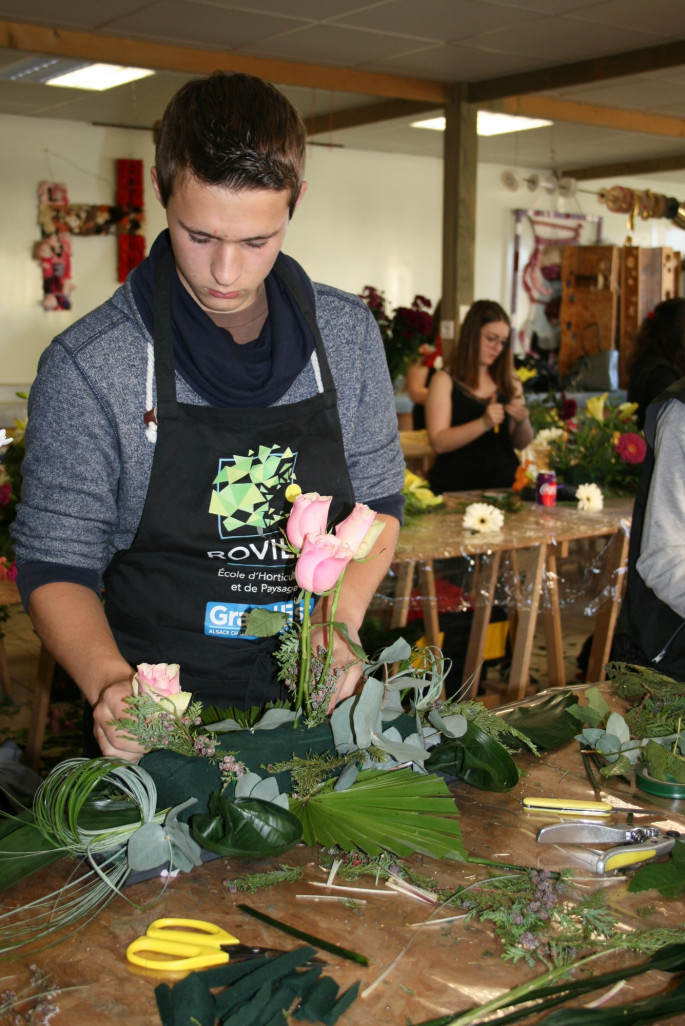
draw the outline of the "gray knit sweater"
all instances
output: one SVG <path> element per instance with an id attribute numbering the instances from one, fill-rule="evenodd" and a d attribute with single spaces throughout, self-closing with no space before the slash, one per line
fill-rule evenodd
<path id="1" fill-rule="evenodd" d="M 145 390 L 152 340 L 139 315 L 128 282 L 107 301 L 56 338 L 42 355 L 30 396 L 22 497 L 13 531 L 18 564 L 34 560 L 95 571 L 100 577 L 116 552 L 130 547 L 139 526 L 148 486 L 155 444 L 146 438 L 143 416 L 151 404 Z M 374 500 L 400 493 L 404 482 L 404 462 L 399 443 L 394 397 L 378 328 L 366 306 L 356 297 L 324 285 L 314 284 L 316 314 L 337 391 L 345 453 L 356 500 L 374 507 Z M 311 361 L 278 403 L 287 405 L 312 396 L 318 389 Z M 177 397 L 180 402 L 201 405 L 205 402 L 177 375 Z"/>

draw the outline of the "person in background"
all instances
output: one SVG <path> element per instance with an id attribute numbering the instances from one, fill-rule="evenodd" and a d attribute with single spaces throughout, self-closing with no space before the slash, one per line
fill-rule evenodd
<path id="1" fill-rule="evenodd" d="M 649 403 L 685 374 L 685 298 L 673 298 L 661 302 L 645 318 L 636 337 L 630 365 L 630 374 L 627 393 L 628 401 L 638 403 L 637 417 L 639 429 L 644 429 L 646 410 Z"/>
<path id="2" fill-rule="evenodd" d="M 312 282 L 297 262 L 280 253 L 290 221 L 305 191 L 306 132 L 300 115 L 276 88 L 252 76 L 218 73 L 186 83 L 170 101 L 159 128 L 152 182 L 168 224 L 145 259 L 112 298 L 57 337 L 42 356 L 30 397 L 22 498 L 13 530 L 20 592 L 42 642 L 83 691 L 93 711 L 95 737 L 103 754 L 135 761 L 143 748 L 118 732 L 111 722 L 125 714 L 135 667 L 141 663 L 179 663 L 183 688 L 206 704 L 245 709 L 286 697 L 273 655 L 277 640 L 245 637 L 244 613 L 255 606 L 294 609 L 298 593 L 291 558 L 281 543 L 291 485 L 331 497 L 330 518 L 337 523 L 360 501 L 375 510 L 386 525 L 367 561 L 349 564 L 335 614 L 355 641 L 368 604 L 392 559 L 403 503 L 404 468 L 391 383 L 378 326 L 360 298 Z M 361 670 L 342 634 L 336 631 L 333 663 L 343 671 L 335 701 L 354 692 Z M 329 597 L 323 597 L 311 616 L 316 624 L 327 618 Z"/>
<path id="3" fill-rule="evenodd" d="M 442 345 L 440 335 L 441 307 L 441 301 L 439 301 L 432 315 L 431 337 L 421 347 L 421 359 L 410 365 L 407 371 L 406 380 L 408 394 L 413 403 L 412 414 L 412 422 L 413 430 L 423 430 L 425 426 L 425 412 L 424 408 L 428 393 L 428 389 L 433 373 L 443 367 Z"/>
<path id="4" fill-rule="evenodd" d="M 508 315 L 497 302 L 480 299 L 471 306 L 462 325 L 457 343 L 444 370 L 437 371 L 431 380 L 426 405 L 426 421 L 430 442 L 437 456 L 429 476 L 429 483 L 434 492 L 456 491 L 511 487 L 519 461 L 515 450 L 523 448 L 534 438 L 521 383 L 515 374 L 510 345 L 511 330 Z"/>
<path id="5" fill-rule="evenodd" d="M 685 680 L 685 477 L 685 376 L 676 382 L 648 406 L 644 428 L 647 450 L 632 514 L 626 590 L 619 616 L 612 649 L 612 659 L 649 667 L 679 681 Z"/>

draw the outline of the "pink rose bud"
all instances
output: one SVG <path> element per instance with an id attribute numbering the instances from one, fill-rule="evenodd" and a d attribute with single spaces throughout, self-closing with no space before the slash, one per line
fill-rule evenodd
<path id="1" fill-rule="evenodd" d="M 286 532 L 289 541 L 294 548 L 301 550 L 305 536 L 313 537 L 325 534 L 330 504 L 333 496 L 322 496 L 315 492 L 309 493 L 302 493 L 295 498 L 291 512 L 287 522 Z"/>
<path id="2" fill-rule="evenodd" d="M 336 526 L 335 533 L 338 538 L 350 546 L 353 551 L 355 560 L 364 558 L 368 555 L 385 525 L 384 522 L 376 520 L 376 513 L 364 504 L 357 503 L 352 511 L 346 519 Z"/>
<path id="3" fill-rule="evenodd" d="M 333 535 L 322 534 L 315 537 L 306 536 L 295 569 L 296 582 L 301 589 L 316 594 L 324 594 L 334 587 L 345 568 L 352 558 L 353 553 L 349 546 Z"/>
<path id="4" fill-rule="evenodd" d="M 180 678 L 180 668 L 178 664 L 150 664 L 144 663 L 138 665 L 132 684 L 134 696 L 144 695 L 154 699 L 162 706 L 173 711 L 180 716 L 185 712 L 192 698 L 192 693 L 181 691 Z"/>
<path id="5" fill-rule="evenodd" d="M 134 680 L 134 694 L 147 694 L 153 697 L 164 697 L 181 691 L 180 680 L 180 669 L 179 664 L 170 664 L 164 663 L 154 664 L 142 663 L 137 666 L 137 670 Z"/>

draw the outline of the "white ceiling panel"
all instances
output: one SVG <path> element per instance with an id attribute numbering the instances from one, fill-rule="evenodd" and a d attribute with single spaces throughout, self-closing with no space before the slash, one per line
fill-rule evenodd
<path id="1" fill-rule="evenodd" d="M 685 56 L 682 65 L 644 68 L 636 58 L 633 73 L 629 54 L 618 69 L 619 75 L 577 85 L 563 85 L 555 75 L 557 66 L 685 41 L 685 0 L 107 0 L 0 0 L 0 21 L 81 32 L 122 40 L 119 60 L 128 60 L 127 40 L 215 51 L 300 65 L 329 66 L 342 74 L 364 72 L 435 83 L 481 83 L 507 76 L 547 71 L 548 79 L 525 82 L 531 104 L 544 97 L 585 105 L 588 112 L 603 108 L 611 126 L 611 111 L 633 112 L 636 128 L 645 129 L 641 117 L 660 115 L 683 120 L 682 131 L 662 135 L 557 121 L 552 128 L 479 140 L 479 160 L 523 166 L 557 168 L 672 157 L 685 153 Z M 192 74 L 167 70 L 132 85 L 97 94 L 0 79 L 0 113 L 70 119 L 150 129 L 177 88 Z M 439 157 L 442 153 L 442 135 L 410 129 L 408 117 L 321 133 L 313 143 Z M 307 120 L 380 103 L 387 97 L 363 87 L 357 93 L 349 91 L 353 78 L 335 83 L 335 90 L 305 85 L 305 73 L 294 71 L 295 84 L 280 85 Z M 4 70 L 30 56 L 4 35 L 0 69 Z"/>

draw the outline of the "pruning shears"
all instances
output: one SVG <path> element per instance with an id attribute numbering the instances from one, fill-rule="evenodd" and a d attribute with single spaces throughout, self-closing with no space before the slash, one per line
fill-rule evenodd
<path id="1" fill-rule="evenodd" d="M 538 843 L 568 844 L 576 846 L 609 845 L 605 850 L 592 849 L 576 853 L 578 857 L 592 872 L 602 875 L 625 868 L 632 868 L 657 858 L 671 851 L 679 834 L 675 831 L 662 832 L 658 827 L 640 826 L 629 829 L 591 821 L 562 822 L 544 827 L 537 834 Z"/>

